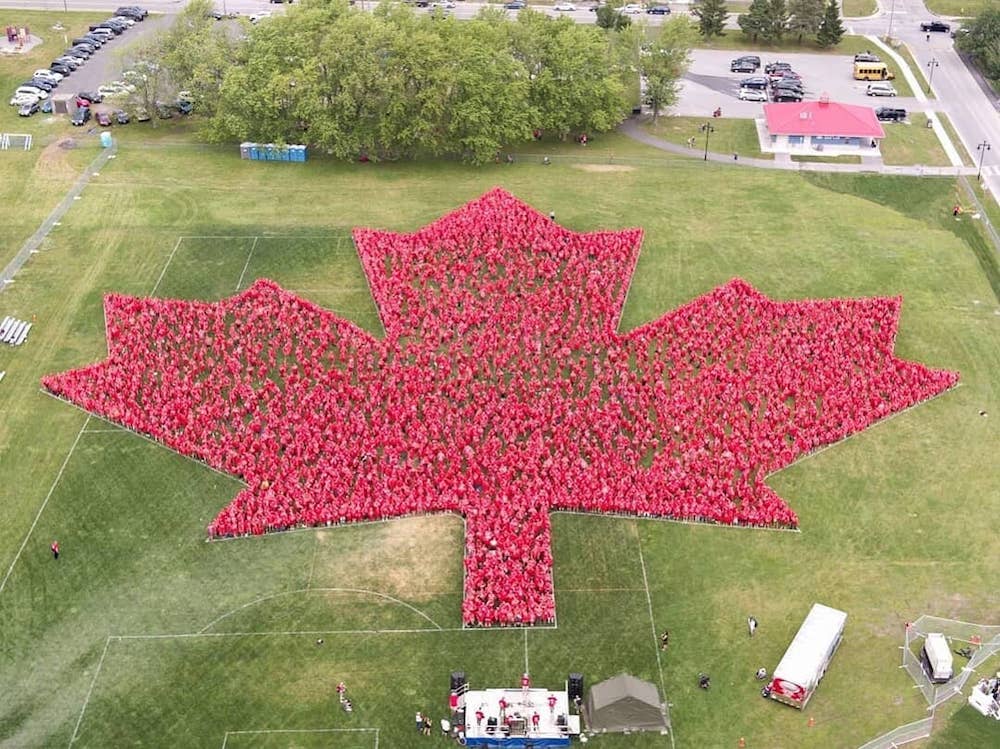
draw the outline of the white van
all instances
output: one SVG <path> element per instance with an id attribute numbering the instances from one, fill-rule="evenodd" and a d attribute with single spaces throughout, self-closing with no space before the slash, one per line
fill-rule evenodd
<path id="1" fill-rule="evenodd" d="M 937 683 L 944 683 L 950 680 L 953 674 L 953 658 L 947 641 L 942 633 L 929 633 L 927 637 L 922 652 L 925 669 L 932 682 Z"/>

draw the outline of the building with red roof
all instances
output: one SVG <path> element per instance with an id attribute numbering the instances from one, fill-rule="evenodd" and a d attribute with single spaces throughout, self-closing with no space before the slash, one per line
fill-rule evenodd
<path id="1" fill-rule="evenodd" d="M 879 143 L 886 135 L 872 107 L 838 103 L 824 100 L 764 104 L 764 118 L 760 132 L 763 150 L 775 153 L 845 155 L 880 156 Z"/>

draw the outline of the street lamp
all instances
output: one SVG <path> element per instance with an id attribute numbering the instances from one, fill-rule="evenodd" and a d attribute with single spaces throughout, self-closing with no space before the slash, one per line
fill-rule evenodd
<path id="1" fill-rule="evenodd" d="M 889 24 L 887 32 L 887 39 L 891 40 L 892 36 L 892 31 L 894 16 L 895 0 L 892 0 L 890 10 L 890 15 Z"/>
<path id="2" fill-rule="evenodd" d="M 714 127 L 710 123 L 706 122 L 700 128 L 701 131 L 705 133 L 705 143 L 704 156 L 703 160 L 707 161 L 708 154 L 709 138 L 711 133 L 714 132 Z"/>
<path id="3" fill-rule="evenodd" d="M 940 63 L 934 57 L 926 64 L 930 71 L 929 76 L 927 92 L 929 94 L 931 93 L 934 70 L 938 67 Z"/>
<path id="4" fill-rule="evenodd" d="M 977 151 L 979 151 L 979 164 L 977 174 L 977 181 L 979 181 L 981 177 L 984 156 L 986 152 L 991 150 L 991 146 L 988 141 L 984 140 L 983 142 L 977 145 Z"/>

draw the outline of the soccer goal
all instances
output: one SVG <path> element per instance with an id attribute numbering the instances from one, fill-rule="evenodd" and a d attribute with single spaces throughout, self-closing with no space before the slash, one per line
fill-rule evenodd
<path id="1" fill-rule="evenodd" d="M 24 150 L 30 150 L 32 146 L 32 134 L 0 133 L 0 150 L 9 150 L 13 149 Z"/>

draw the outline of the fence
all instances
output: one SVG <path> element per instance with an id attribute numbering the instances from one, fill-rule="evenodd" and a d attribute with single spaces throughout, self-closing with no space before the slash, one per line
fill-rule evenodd
<path id="1" fill-rule="evenodd" d="M 922 616 L 906 628 L 902 665 L 914 680 L 932 710 L 960 693 L 976 668 L 1000 650 L 1000 626 L 995 626 L 970 623 L 930 616 Z M 962 671 L 947 683 L 938 685 L 931 682 L 911 644 L 922 648 L 921 641 L 931 632 L 943 634 L 948 640 L 977 646 L 976 651 Z"/>
<path id="2" fill-rule="evenodd" d="M 934 717 L 928 717 L 921 720 L 901 726 L 864 744 L 860 749 L 894 749 L 907 743 L 930 736 Z"/>
<path id="3" fill-rule="evenodd" d="M 12 146 L 25 150 L 31 150 L 33 138 L 31 134 L 0 133 L 0 150 L 10 150 Z"/>

